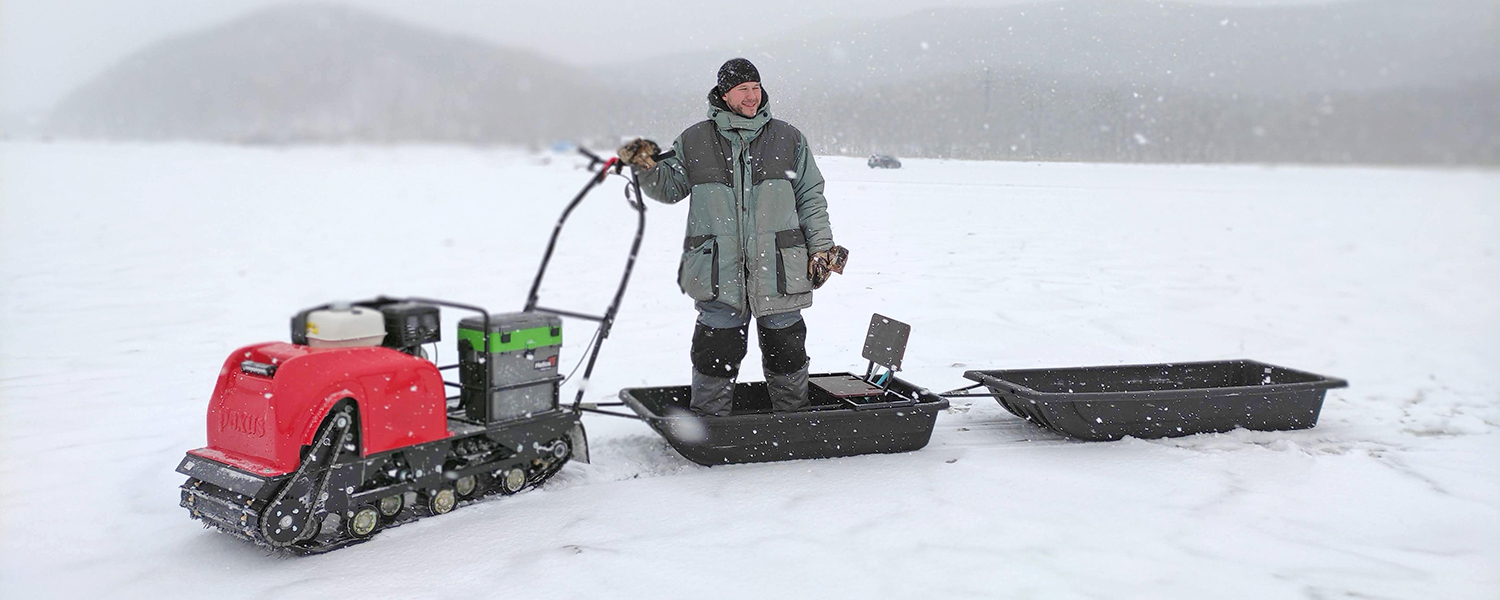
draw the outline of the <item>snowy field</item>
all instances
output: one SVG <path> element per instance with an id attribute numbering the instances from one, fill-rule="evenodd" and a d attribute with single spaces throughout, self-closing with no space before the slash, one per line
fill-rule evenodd
<path id="1" fill-rule="evenodd" d="M 704 468 L 685 461 L 640 422 L 587 416 L 595 464 L 571 464 L 543 488 L 380 533 L 372 542 L 314 558 L 281 558 L 197 525 L 178 504 L 176 464 L 186 450 L 203 445 L 206 403 L 222 359 L 239 344 L 287 338 L 287 319 L 300 307 L 379 294 L 424 295 L 518 310 L 556 214 L 586 178 L 574 159 L 503 150 L 418 147 L 242 148 L 207 145 L 4 144 L 0 146 L 0 590 L 4 598 L 1325 598 L 1500 598 L 1500 172 L 1382 169 L 1165 166 L 908 161 L 902 170 L 871 171 L 857 158 L 822 158 L 836 240 L 852 250 L 850 269 L 819 292 L 808 317 L 814 371 L 863 370 L 858 348 L 872 311 L 913 325 L 904 377 L 938 391 L 963 386 L 962 370 L 1249 358 L 1349 379 L 1351 387 L 1330 392 L 1316 429 L 1095 443 L 1071 442 L 1021 422 L 987 399 L 954 401 L 925 450 L 907 454 Z M 642 260 L 587 397 L 606 402 L 622 387 L 686 383 L 693 308 L 673 282 L 686 207 L 652 203 Z M 591 197 L 567 236 L 543 299 L 550 305 L 600 311 L 612 289 L 634 225 L 616 182 Z M 571 368 L 592 329 L 568 322 L 563 369 Z M 752 349 L 745 371 L 758 380 L 758 354 Z"/>

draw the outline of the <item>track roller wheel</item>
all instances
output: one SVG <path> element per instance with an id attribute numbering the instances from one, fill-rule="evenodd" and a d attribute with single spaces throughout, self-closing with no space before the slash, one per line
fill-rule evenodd
<path id="1" fill-rule="evenodd" d="M 568 457 L 571 452 L 571 445 L 566 439 L 559 439 L 554 442 L 550 448 L 550 452 L 554 460 L 561 460 Z"/>
<path id="2" fill-rule="evenodd" d="M 356 538 L 367 538 L 374 534 L 380 528 L 381 516 L 380 512 L 376 507 L 365 506 L 360 508 L 348 519 L 347 530 L 350 535 Z"/>
<path id="3" fill-rule="evenodd" d="M 514 467 L 498 474 L 497 479 L 497 486 L 502 493 L 507 495 L 514 494 L 522 490 L 525 486 L 527 482 L 527 476 L 524 470 L 518 467 Z"/>
<path id="4" fill-rule="evenodd" d="M 378 503 L 378 509 L 381 515 L 386 518 L 392 518 L 398 515 L 404 506 L 404 499 L 402 494 L 394 494 L 380 499 Z"/>
<path id="5" fill-rule="evenodd" d="M 457 479 L 455 483 L 455 491 L 460 498 L 467 498 L 473 495 L 478 488 L 478 479 L 474 474 Z"/>
<path id="6" fill-rule="evenodd" d="M 431 494 L 429 501 L 429 507 L 432 513 L 436 515 L 444 514 L 451 511 L 456 506 L 457 500 L 457 496 L 453 488 L 445 487 L 439 489 Z"/>
<path id="7" fill-rule="evenodd" d="M 322 521 L 318 516 L 315 515 L 310 517 L 300 533 L 294 543 L 299 543 L 311 540 L 319 534 L 321 529 Z"/>

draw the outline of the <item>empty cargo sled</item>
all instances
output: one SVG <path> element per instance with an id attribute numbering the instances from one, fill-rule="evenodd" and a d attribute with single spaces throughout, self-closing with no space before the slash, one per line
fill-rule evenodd
<path id="1" fill-rule="evenodd" d="M 948 400 L 893 376 L 880 388 L 850 373 L 815 374 L 809 378 L 811 410 L 792 412 L 773 412 L 764 382 L 737 383 L 730 417 L 698 417 L 689 412 L 689 386 L 622 389 L 620 399 L 662 436 L 685 458 L 702 465 L 711 465 L 837 457 L 877 453 L 896 453 L 922 449 L 929 441 L 938 411 L 948 408 Z"/>
<path id="2" fill-rule="evenodd" d="M 963 376 L 987 387 L 1006 410 L 1038 425 L 1072 437 L 1087 440 L 1113 440 L 1128 436 L 1143 438 L 1171 437 L 1241 428 L 1256 430 L 1289 430 L 1315 427 L 1327 389 L 1347 387 L 1344 380 L 1248 360 L 1043 369 L 968 371 Z"/>

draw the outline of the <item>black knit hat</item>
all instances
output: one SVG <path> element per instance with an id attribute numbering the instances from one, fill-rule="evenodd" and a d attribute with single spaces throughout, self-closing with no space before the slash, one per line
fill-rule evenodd
<path id="1" fill-rule="evenodd" d="M 740 84 L 748 82 L 761 82 L 760 76 L 755 66 L 745 58 L 734 58 L 724 63 L 718 71 L 715 93 L 721 96 Z"/>

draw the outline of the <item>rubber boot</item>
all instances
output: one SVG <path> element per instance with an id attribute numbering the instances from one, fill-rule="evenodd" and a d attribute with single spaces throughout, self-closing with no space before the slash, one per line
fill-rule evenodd
<path id="1" fill-rule="evenodd" d="M 763 367 L 773 411 L 779 412 L 803 410 L 809 407 L 808 380 L 809 360 L 805 352 L 806 326 L 803 320 L 799 319 L 786 328 L 772 329 L 764 327 L 764 321 L 757 326 L 760 346 L 763 354 Z"/>
<path id="2" fill-rule="evenodd" d="M 768 371 L 765 373 L 767 389 L 771 399 L 773 411 L 782 412 L 805 410 L 810 406 L 808 385 L 809 363 L 804 363 L 801 368 L 791 373 L 781 374 Z"/>
<path id="3" fill-rule="evenodd" d="M 730 416 L 732 407 L 735 384 L 734 379 L 715 377 L 702 374 L 694 368 L 692 378 L 690 404 L 691 411 L 701 416 Z M 803 379 L 805 390 L 806 380 L 805 375 Z"/>
<path id="4" fill-rule="evenodd" d="M 748 326 L 729 328 L 712 328 L 700 322 L 696 325 L 691 352 L 693 368 L 690 402 L 690 409 L 697 414 L 705 416 L 729 416 L 732 409 L 734 390 L 740 364 L 747 351 Z"/>

